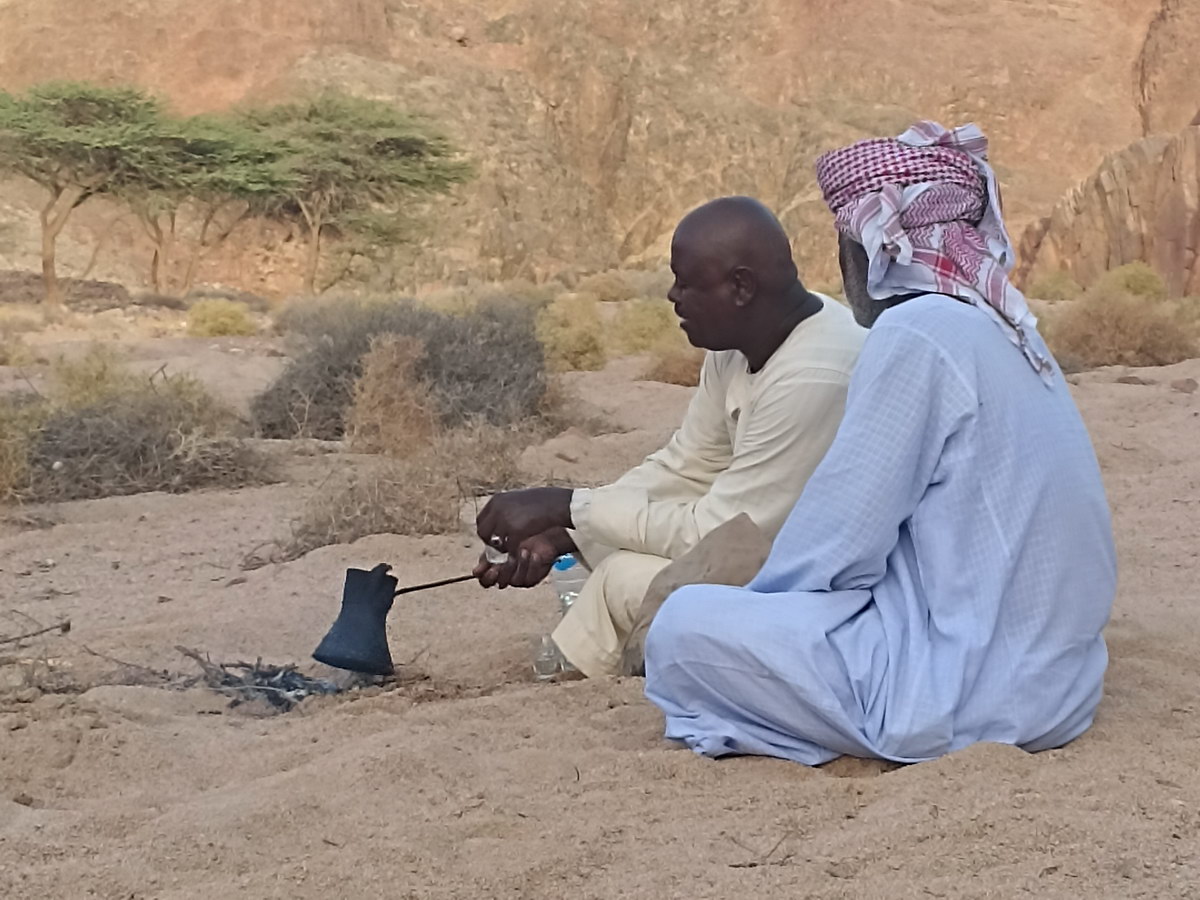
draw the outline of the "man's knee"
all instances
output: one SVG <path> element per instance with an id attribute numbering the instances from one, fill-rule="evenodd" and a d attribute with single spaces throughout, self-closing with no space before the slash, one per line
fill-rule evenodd
<path id="1" fill-rule="evenodd" d="M 687 608 L 695 603 L 699 595 L 703 594 L 705 585 L 689 585 L 681 588 L 672 593 L 663 604 L 657 613 L 647 635 L 645 654 L 648 662 L 651 658 L 664 661 L 674 655 L 680 646 L 687 641 L 689 636 L 695 634 L 696 624 L 695 617 L 688 614 Z"/>
<path id="2" fill-rule="evenodd" d="M 587 588 L 601 596 L 616 624 L 626 631 L 631 627 L 651 581 L 670 561 L 664 558 L 628 551 L 617 551 L 606 557 L 593 571 L 588 580 Z"/>

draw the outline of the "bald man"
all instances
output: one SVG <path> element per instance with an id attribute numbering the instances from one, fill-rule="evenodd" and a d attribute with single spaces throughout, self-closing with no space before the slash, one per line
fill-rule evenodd
<path id="1" fill-rule="evenodd" d="M 567 661 L 588 677 L 618 673 L 622 652 L 652 578 L 720 525 L 745 512 L 769 539 L 775 536 L 834 437 L 843 414 L 850 375 L 866 335 L 845 307 L 801 284 L 786 233 L 772 212 L 751 197 L 718 198 L 688 214 L 677 226 L 670 249 L 674 283 L 667 295 L 691 344 L 708 351 L 697 388 L 682 423 L 668 444 L 614 483 L 597 489 L 538 488 L 497 494 L 480 513 L 476 524 L 481 539 L 510 553 L 511 563 L 494 566 L 482 558 L 475 573 L 484 587 L 533 586 L 544 580 L 557 557 L 573 552 L 591 572 L 584 588 L 551 637 Z"/>

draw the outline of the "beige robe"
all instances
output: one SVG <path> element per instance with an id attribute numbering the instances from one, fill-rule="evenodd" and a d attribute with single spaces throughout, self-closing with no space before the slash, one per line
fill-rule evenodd
<path id="1" fill-rule="evenodd" d="M 577 600 L 552 635 L 566 659 L 589 677 L 618 672 L 623 647 L 650 582 L 670 561 L 686 553 L 713 529 L 744 511 L 770 539 L 777 533 L 833 439 L 842 418 L 850 375 L 866 335 L 845 307 L 825 297 L 823 310 L 800 323 L 758 373 L 749 372 L 744 355 L 734 350 L 708 353 L 698 386 L 681 425 L 668 444 L 610 486 L 574 492 L 572 503 L 573 535 L 583 561 L 592 573 Z"/>

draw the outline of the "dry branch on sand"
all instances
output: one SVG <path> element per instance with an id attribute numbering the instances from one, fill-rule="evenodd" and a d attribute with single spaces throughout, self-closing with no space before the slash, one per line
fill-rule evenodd
<path id="1" fill-rule="evenodd" d="M 243 662 L 227 663 L 214 663 L 207 655 L 183 646 L 176 646 L 176 650 L 199 665 L 202 673 L 199 679 L 209 688 L 231 699 L 231 707 L 258 701 L 265 704 L 270 711 L 288 712 L 307 697 L 338 693 L 340 688 L 331 681 L 303 676 L 293 665 L 277 666 L 263 663 L 261 659 L 252 664 Z M 195 683 L 195 679 L 190 679 L 183 686 Z"/>

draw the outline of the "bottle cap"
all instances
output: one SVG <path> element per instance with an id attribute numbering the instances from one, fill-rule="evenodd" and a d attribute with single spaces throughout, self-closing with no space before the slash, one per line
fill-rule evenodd
<path id="1" fill-rule="evenodd" d="M 553 565 L 554 571 L 565 571 L 576 565 L 577 561 L 573 555 L 568 554 L 558 558 Z"/>

